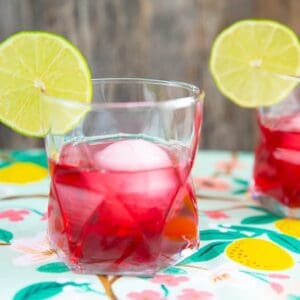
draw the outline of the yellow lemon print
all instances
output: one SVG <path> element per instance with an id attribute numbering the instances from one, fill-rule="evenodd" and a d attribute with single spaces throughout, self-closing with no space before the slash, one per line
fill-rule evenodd
<path id="1" fill-rule="evenodd" d="M 17 162 L 1 169 L 0 170 L 0 182 L 11 183 L 24 184 L 32 182 L 41 180 L 48 176 L 48 172 L 47 169 L 33 163 L 27 162 Z"/>
<path id="2" fill-rule="evenodd" d="M 285 234 L 292 236 L 296 238 L 300 238 L 300 220 L 284 218 L 279 220 L 274 223 L 278 230 Z"/>
<path id="3" fill-rule="evenodd" d="M 228 246 L 225 251 L 228 257 L 234 261 L 240 264 L 254 269 L 263 270 L 276 271 L 288 269 L 294 265 L 294 261 L 291 255 L 280 247 L 273 243 L 269 241 L 261 239 L 255 238 L 244 238 L 235 241 Z"/>

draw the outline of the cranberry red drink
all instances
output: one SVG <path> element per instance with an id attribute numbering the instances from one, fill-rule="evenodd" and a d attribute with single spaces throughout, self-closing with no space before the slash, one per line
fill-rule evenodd
<path id="1" fill-rule="evenodd" d="M 258 113 L 258 120 L 260 132 L 260 139 L 256 151 L 254 173 L 254 181 L 253 196 L 264 206 L 277 214 L 292 217 L 300 218 L 300 90 L 298 86 L 291 94 L 288 98 L 281 102 L 268 108 L 260 109 Z"/>
<path id="2" fill-rule="evenodd" d="M 77 272 L 111 274 L 136 274 L 151 275 L 161 268 L 177 262 L 193 252 L 198 246 L 198 215 L 195 195 L 190 176 L 197 146 L 202 117 L 202 103 L 199 91 L 196 87 L 187 84 L 146 80 L 126 79 L 94 80 L 94 101 L 89 110 L 76 128 L 63 136 L 50 134 L 47 138 L 47 147 L 52 180 L 49 205 L 49 225 L 48 229 L 51 241 L 60 256 L 72 270 Z"/>

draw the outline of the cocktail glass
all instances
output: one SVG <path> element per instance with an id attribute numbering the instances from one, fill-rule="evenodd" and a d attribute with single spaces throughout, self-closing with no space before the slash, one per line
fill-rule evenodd
<path id="1" fill-rule="evenodd" d="M 256 150 L 253 177 L 252 197 L 256 200 L 263 206 L 278 215 L 296 218 L 300 218 L 300 85 L 298 85 L 284 101 L 270 107 L 259 109 L 257 115 L 260 137 Z"/>
<path id="2" fill-rule="evenodd" d="M 199 134 L 202 121 L 202 95 L 197 87 L 185 83 L 138 79 L 101 79 L 93 81 L 93 100 L 88 110 L 76 127 L 64 134 L 53 134 L 51 130 L 45 141 L 51 176 L 51 183 L 48 212 L 49 217 L 48 232 L 52 245 L 60 257 L 73 271 L 81 273 L 143 275 L 152 275 L 161 268 L 175 263 L 193 253 L 199 246 L 198 229 L 198 214 L 195 194 L 190 175 L 198 145 Z M 54 129 L 56 120 L 54 115 L 50 121 Z"/>

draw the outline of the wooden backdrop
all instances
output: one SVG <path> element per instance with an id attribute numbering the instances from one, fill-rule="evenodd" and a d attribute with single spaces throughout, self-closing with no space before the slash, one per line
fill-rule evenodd
<path id="1" fill-rule="evenodd" d="M 52 31 L 65 36 L 78 46 L 88 59 L 94 77 L 149 77 L 159 79 L 178 80 L 193 83 L 204 88 L 206 92 L 205 115 L 201 144 L 202 148 L 241 150 L 252 150 L 255 141 L 256 131 L 254 112 L 236 107 L 223 97 L 216 88 L 209 73 L 207 65 L 211 44 L 217 33 L 234 21 L 245 18 L 271 18 L 288 24 L 300 35 L 300 0 L 0 0 L 0 40 L 17 31 L 33 29 Z M 0 124 L 0 148 L 25 148 L 43 146 L 43 140 L 21 137 Z"/>

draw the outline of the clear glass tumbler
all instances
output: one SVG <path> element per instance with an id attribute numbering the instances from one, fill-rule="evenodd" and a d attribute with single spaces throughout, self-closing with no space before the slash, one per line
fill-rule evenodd
<path id="1" fill-rule="evenodd" d="M 139 79 L 101 79 L 93 81 L 93 100 L 85 115 L 75 127 L 65 134 L 55 134 L 51 131 L 45 140 L 51 175 L 51 185 L 48 211 L 49 215 L 48 230 L 50 241 L 60 257 L 73 271 L 83 273 L 141 275 L 152 275 L 161 268 L 175 263 L 191 254 L 199 246 L 197 202 L 190 175 L 198 145 L 199 135 L 202 119 L 202 95 L 197 87 L 185 83 Z M 51 120 L 52 129 L 56 127 L 55 115 Z"/>
<path id="2" fill-rule="evenodd" d="M 278 215 L 296 218 L 300 218 L 300 86 L 299 84 L 284 101 L 270 107 L 259 109 L 257 115 L 260 135 L 258 144 L 256 150 L 253 178 L 252 196 L 256 200 L 263 206 Z"/>

